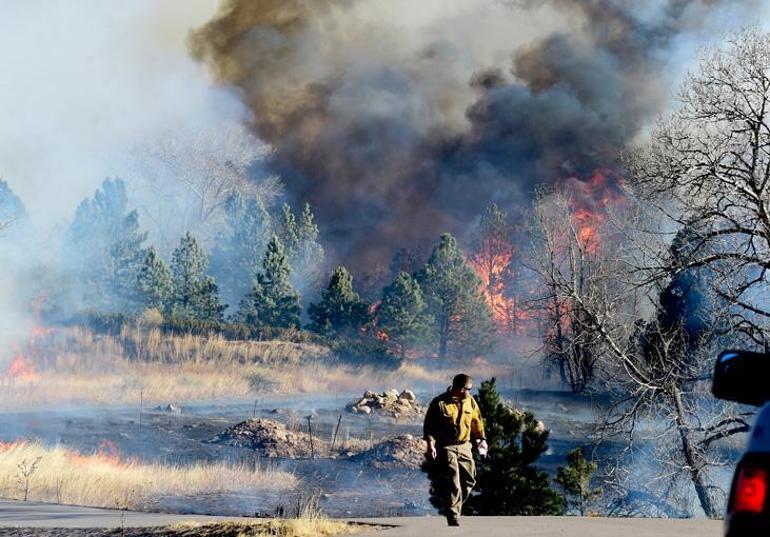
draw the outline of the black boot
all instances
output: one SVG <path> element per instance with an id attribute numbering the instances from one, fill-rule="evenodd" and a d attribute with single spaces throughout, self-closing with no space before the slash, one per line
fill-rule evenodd
<path id="1" fill-rule="evenodd" d="M 449 515 L 448 514 L 447 519 L 448 526 L 453 526 L 457 527 L 460 525 L 459 522 L 458 517 L 457 517 L 453 515 Z"/>

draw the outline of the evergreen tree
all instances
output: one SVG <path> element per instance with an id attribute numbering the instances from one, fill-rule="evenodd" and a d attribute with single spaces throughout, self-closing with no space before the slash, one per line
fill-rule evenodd
<path id="1" fill-rule="evenodd" d="M 564 509 L 563 499 L 550 487 L 548 474 L 534 467 L 539 457 L 547 450 L 548 431 L 531 413 L 515 410 L 501 401 L 494 379 L 482 382 L 477 400 L 485 425 L 485 430 L 489 447 L 488 456 L 478 462 L 477 485 L 467 508 L 472 514 L 504 516 L 561 515 Z"/>
<path id="2" fill-rule="evenodd" d="M 281 223 L 279 230 L 280 239 L 284 246 L 290 265 L 293 269 L 292 284 L 297 288 L 311 286 L 315 286 L 323 273 L 324 268 L 325 252 L 319 241 L 319 230 L 314 220 L 314 216 L 309 204 L 306 203 L 298 220 L 288 203 L 283 205 Z"/>
<path id="3" fill-rule="evenodd" d="M 591 500 L 602 493 L 601 488 L 591 489 L 590 482 L 592 477 L 597 468 L 597 464 L 585 459 L 582 448 L 575 448 L 568 453 L 567 458 L 568 466 L 559 468 L 555 480 L 564 489 L 565 500 L 568 510 L 580 516 L 586 516 Z"/>
<path id="4" fill-rule="evenodd" d="M 272 224 L 271 217 L 260 197 L 244 199 L 240 192 L 236 191 L 228 197 L 225 206 L 225 230 L 219 234 L 212 249 L 210 273 L 215 276 L 221 287 L 221 294 L 225 302 L 233 304 L 252 290 L 260 269 L 260 263 L 272 232 Z"/>
<path id="5" fill-rule="evenodd" d="M 515 282 L 512 262 L 515 250 L 513 236 L 513 227 L 509 222 L 508 214 L 502 211 L 493 203 L 486 208 L 470 238 L 470 257 L 474 266 L 483 276 L 483 291 L 496 319 L 504 323 L 499 327 L 505 331 L 515 331 L 517 327 L 517 298 L 511 291 Z"/>
<path id="6" fill-rule="evenodd" d="M 281 241 L 274 235 L 268 244 L 262 265 L 264 270 L 257 277 L 257 281 L 252 290 L 241 303 L 238 317 L 243 321 L 254 326 L 280 328 L 299 327 L 301 311 L 299 294 L 292 287 L 290 281 L 291 271 Z"/>
<path id="7" fill-rule="evenodd" d="M 196 239 L 188 232 L 181 240 L 179 246 L 173 251 L 171 269 L 173 281 L 173 289 L 170 306 L 172 314 L 180 318 L 213 321 L 221 320 L 225 306 L 221 305 L 218 296 L 218 290 L 213 278 L 205 273 L 208 265 L 206 254 L 199 246 Z"/>
<path id="8" fill-rule="evenodd" d="M 137 210 L 128 211 L 125 183 L 120 179 L 111 180 L 107 179 L 96 192 L 93 198 L 84 200 L 79 206 L 70 229 L 70 250 L 75 254 L 70 257 L 76 259 L 73 268 L 82 285 L 84 300 L 89 307 L 106 308 L 125 307 L 134 303 L 138 270 L 145 256 L 143 245 L 147 234 L 140 231 Z"/>
<path id="9" fill-rule="evenodd" d="M 400 272 L 392 284 L 384 289 L 381 302 L 377 311 L 377 326 L 387 334 L 388 340 L 398 346 L 402 360 L 408 348 L 417 343 L 425 340 L 430 330 L 430 324 L 432 320 L 425 312 L 427 307 L 423 299 L 421 289 L 415 280 L 408 273 Z"/>
<path id="10" fill-rule="evenodd" d="M 414 273 L 419 268 L 413 252 L 407 248 L 402 248 L 398 249 L 393 256 L 389 265 L 390 274 L 392 279 L 396 279 L 401 272 L 405 272 L 410 274 Z"/>
<path id="11" fill-rule="evenodd" d="M 481 289 L 482 281 L 467 263 L 454 238 L 449 234 L 444 234 L 434 249 L 424 268 L 417 275 L 417 279 L 428 307 L 427 311 L 433 318 L 433 332 L 438 342 L 438 358 L 443 361 L 450 355 L 459 355 L 464 352 L 471 352 L 475 355 L 485 352 L 489 348 L 492 329 L 490 309 Z"/>
<path id="12" fill-rule="evenodd" d="M 139 270 L 137 278 L 137 283 L 138 299 L 142 309 L 154 308 L 163 313 L 168 312 L 169 302 L 172 294 L 173 282 L 171 271 L 163 260 L 156 252 L 154 248 L 150 247 L 142 265 Z"/>
<path id="13" fill-rule="evenodd" d="M 352 277 L 345 267 L 338 267 L 333 274 L 327 288 L 323 293 L 320 302 L 311 304 L 308 311 L 311 321 L 310 330 L 326 335 L 337 335 L 342 334 L 353 335 L 357 334 L 359 329 L 366 321 L 368 314 L 367 308 L 353 288 Z"/>
<path id="14" fill-rule="evenodd" d="M 16 224 L 27 220 L 27 213 L 23 203 L 10 187 L 6 181 L 0 179 L 0 231 L 12 224 Z"/>

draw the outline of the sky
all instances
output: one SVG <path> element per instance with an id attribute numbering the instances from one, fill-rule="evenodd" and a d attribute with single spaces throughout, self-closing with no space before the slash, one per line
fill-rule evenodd
<path id="1" fill-rule="evenodd" d="M 202 137 L 248 120 L 248 113 L 236 95 L 226 89 L 212 86 L 206 70 L 187 55 L 186 37 L 189 29 L 205 22 L 217 9 L 217 0 L 176 0 L 160 2 L 152 0 L 111 1 L 69 0 L 65 2 L 0 0 L 0 64 L 3 68 L 0 86 L 0 173 L 26 205 L 34 222 L 60 226 L 70 220 L 79 201 L 92 194 L 105 177 L 132 176 L 131 161 L 172 131 L 178 138 Z"/>

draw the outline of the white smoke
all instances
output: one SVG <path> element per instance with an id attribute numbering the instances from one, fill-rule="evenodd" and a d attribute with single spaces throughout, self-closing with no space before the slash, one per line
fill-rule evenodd
<path id="1" fill-rule="evenodd" d="M 153 243 L 161 238 L 158 229 L 169 228 L 177 235 L 191 222 L 179 216 L 180 181 L 215 170 L 244 174 L 250 162 L 266 150 L 243 126 L 251 114 L 231 90 L 211 86 L 205 68 L 189 57 L 186 43 L 189 30 L 204 23 L 215 14 L 219 0 L 96 2 L 89 0 L 68 0 L 64 2 L 0 0 L 0 175 L 21 199 L 28 210 L 30 231 L 21 241 L 11 230 L 0 237 L 0 372 L 10 356 L 12 347 L 24 342 L 34 316 L 31 311 L 39 281 L 48 278 L 47 285 L 66 286 L 77 282 L 51 282 L 49 268 L 59 263 L 61 238 L 82 199 L 91 196 L 105 178 L 118 176 L 127 180 L 131 207 L 139 207 L 141 225 L 150 232 Z"/>
<path id="2" fill-rule="evenodd" d="M 187 31 L 209 19 L 216 10 L 218 0 L 187 0 L 183 2 L 160 2 L 145 0 L 115 3 L 72 0 L 64 2 L 0 0 L 0 63 L 3 69 L 0 95 L 0 174 L 25 202 L 34 224 L 64 223 L 71 218 L 79 201 L 92 194 L 105 177 L 130 176 L 133 157 L 169 138 L 169 133 L 181 140 L 213 137 L 248 118 L 248 112 L 233 93 L 212 87 L 203 68 L 188 57 L 186 46 Z M 177 144 L 181 152 L 189 149 Z"/>

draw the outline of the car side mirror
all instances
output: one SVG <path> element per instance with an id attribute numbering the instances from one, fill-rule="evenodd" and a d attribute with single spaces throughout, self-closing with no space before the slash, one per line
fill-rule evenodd
<path id="1" fill-rule="evenodd" d="M 760 406 L 770 400 L 770 355 L 763 353 L 730 350 L 721 352 L 715 364 L 712 388 L 712 394 L 719 399 L 736 402 L 749 405 Z"/>

